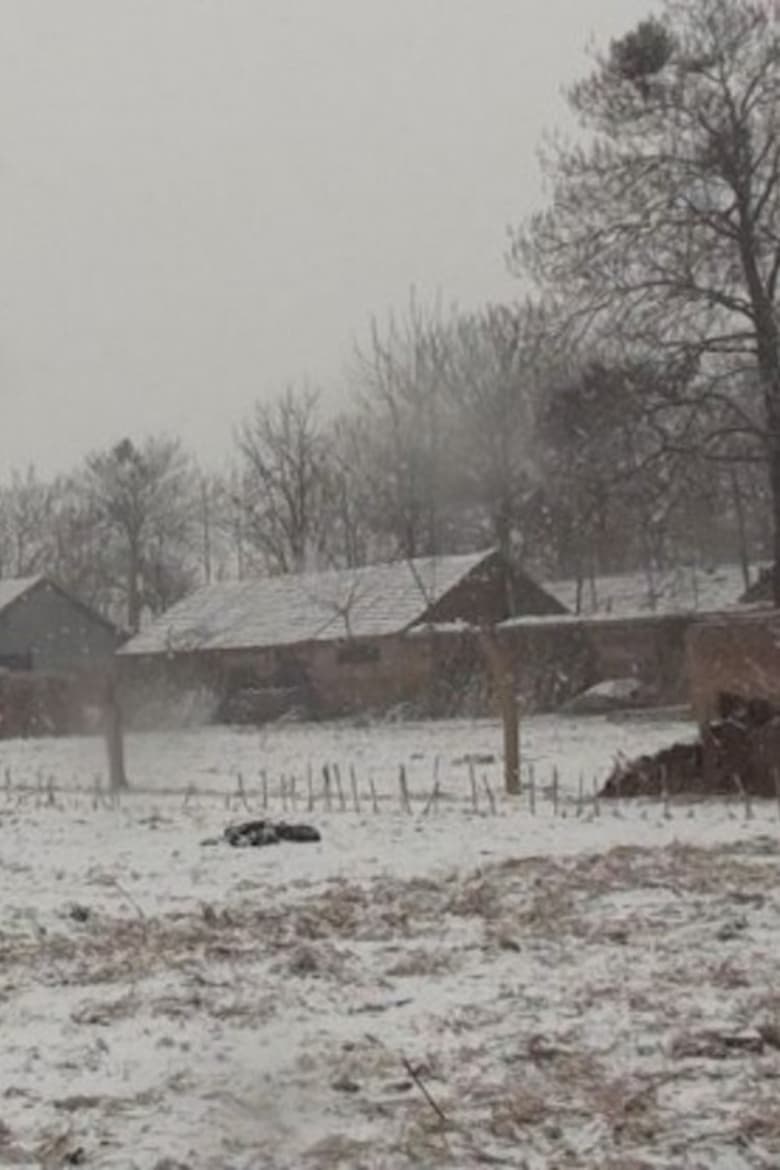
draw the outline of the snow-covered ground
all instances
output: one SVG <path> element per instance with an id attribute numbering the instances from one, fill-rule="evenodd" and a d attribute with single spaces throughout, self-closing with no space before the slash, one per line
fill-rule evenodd
<path id="1" fill-rule="evenodd" d="M 308 791 L 309 772 L 318 801 L 322 798 L 323 767 L 337 765 L 344 791 L 350 794 L 350 768 L 354 770 L 360 791 L 369 793 L 371 780 L 383 802 L 398 803 L 400 767 L 404 766 L 410 791 L 419 798 L 429 795 L 437 775 L 444 794 L 454 796 L 471 789 L 467 757 L 473 757 L 479 785 L 484 793 L 484 779 L 493 788 L 500 787 L 502 742 L 499 728 L 492 719 L 379 723 L 275 724 L 261 731 L 212 727 L 179 732 L 127 735 L 127 770 L 134 788 L 157 791 L 235 792 L 240 781 L 247 793 L 261 794 L 263 785 L 278 796 L 283 778 L 289 788 L 295 778 L 299 806 Z M 622 721 L 546 716 L 524 719 L 521 729 L 521 750 L 524 773 L 532 772 L 539 786 L 551 784 L 553 767 L 559 769 L 561 788 L 578 789 L 581 774 L 589 792 L 595 779 L 603 780 L 619 754 L 653 751 L 675 739 L 691 738 L 696 732 L 690 723 L 639 717 Z M 0 745 L 0 784 L 46 786 L 81 788 L 104 784 L 105 752 L 101 739 L 72 737 L 64 740 L 35 739 Z"/>
<path id="2" fill-rule="evenodd" d="M 774 1167 L 780 1164 L 780 993 L 778 989 L 780 824 L 775 804 L 579 803 L 580 774 L 588 797 L 619 751 L 633 755 L 692 732 L 680 724 L 533 719 L 524 725 L 524 753 L 537 778 L 534 813 L 527 794 L 511 802 L 499 794 L 500 729 L 489 722 L 358 727 L 287 727 L 259 734 L 216 730 L 128 738 L 128 766 L 137 790 L 113 807 L 93 785 L 103 766 L 101 744 L 75 740 L 0 744 L 7 785 L 0 793 L 0 1165 L 236 1170 L 510 1166 L 532 1168 Z M 320 827 L 322 842 L 241 850 L 207 842 L 248 810 L 292 817 L 291 777 L 296 776 L 295 815 Z M 327 812 L 320 773 L 324 763 L 339 765 L 346 810 L 334 785 Z M 411 812 L 402 810 L 397 775 L 404 764 L 413 798 Z M 557 814 L 549 788 L 553 765 L 562 780 Z M 476 756 L 477 809 L 464 756 Z M 436 776 L 443 798 L 427 805 Z M 349 767 L 357 780 L 359 812 L 354 806 Z M 307 808 L 310 763 L 314 809 Z"/>

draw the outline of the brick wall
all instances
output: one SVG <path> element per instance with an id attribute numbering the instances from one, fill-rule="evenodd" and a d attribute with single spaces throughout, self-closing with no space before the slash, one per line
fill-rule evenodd
<path id="1" fill-rule="evenodd" d="M 296 686 L 296 674 L 302 672 L 312 713 L 324 718 L 363 712 L 379 713 L 406 703 L 419 716 L 478 715 L 493 711 L 492 682 L 475 632 L 451 629 L 372 639 L 311 643 L 278 650 L 248 650 L 155 656 L 145 659 L 119 656 L 120 668 L 129 709 L 140 704 L 153 713 L 156 704 L 175 703 L 182 693 L 213 693 L 215 710 L 227 693 L 239 686 Z M 508 649 L 518 692 L 527 711 L 553 710 L 573 695 L 602 679 L 635 676 L 652 689 L 660 703 L 684 703 L 688 696 L 685 637 L 694 617 L 653 617 L 619 620 L 570 620 L 518 621 L 500 628 L 500 639 Z"/>
<path id="2" fill-rule="evenodd" d="M 692 705 L 698 721 L 702 724 L 718 715 L 718 699 L 721 694 L 733 694 L 747 699 L 756 698 L 767 700 L 780 707 L 780 612 L 772 610 L 757 613 L 726 615 L 693 623 L 687 632 L 686 655 Z"/>

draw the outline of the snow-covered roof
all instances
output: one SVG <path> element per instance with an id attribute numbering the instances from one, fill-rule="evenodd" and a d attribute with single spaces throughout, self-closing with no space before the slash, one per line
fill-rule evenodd
<path id="1" fill-rule="evenodd" d="M 686 567 L 655 575 L 652 584 L 643 573 L 626 574 L 598 577 L 593 591 L 588 580 L 582 585 L 580 615 L 588 617 L 627 617 L 719 611 L 736 605 L 745 588 L 741 567 L 733 563 L 709 569 Z M 577 586 L 573 579 L 546 583 L 543 588 L 566 606 L 573 615 L 576 611 Z"/>
<path id="2" fill-rule="evenodd" d="M 475 554 L 415 559 L 351 569 L 246 580 L 205 586 L 178 603 L 121 648 L 120 654 L 137 655 L 193 650 L 258 648 L 348 637 L 375 637 L 404 631 L 421 619 L 427 610 L 494 553 L 492 549 Z"/>
<path id="3" fill-rule="evenodd" d="M 0 579 L 0 612 L 34 587 L 43 579 L 39 576 L 29 576 L 31 577 L 10 578 Z"/>

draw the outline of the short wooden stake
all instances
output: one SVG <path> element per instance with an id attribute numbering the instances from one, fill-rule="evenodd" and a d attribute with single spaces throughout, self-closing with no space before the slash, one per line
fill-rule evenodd
<path id="1" fill-rule="evenodd" d="M 472 805 L 474 812 L 478 811 L 479 803 L 477 783 L 476 778 L 474 761 L 472 757 L 469 757 L 468 761 L 469 773 L 472 801 Z"/>
<path id="2" fill-rule="evenodd" d="M 495 797 L 491 788 L 486 774 L 483 774 L 482 781 L 483 779 L 483 784 L 488 800 L 491 814 L 496 816 L 497 808 Z"/>
<path id="3" fill-rule="evenodd" d="M 670 796 L 667 781 L 667 776 L 666 765 L 661 765 L 661 792 L 663 804 L 663 817 L 668 820 L 672 819 Z"/>
<path id="4" fill-rule="evenodd" d="M 339 800 L 339 806 L 341 811 L 345 811 L 347 806 L 342 781 L 340 768 L 337 762 L 333 767 L 333 772 L 335 779 L 337 792 Z"/>
<path id="5" fill-rule="evenodd" d="M 354 811 L 359 814 L 361 812 L 361 808 L 357 778 L 354 764 L 350 764 L 350 780 L 354 809 Z"/>
<path id="6" fill-rule="evenodd" d="M 411 813 L 411 804 L 405 765 L 400 764 L 399 782 L 401 797 L 401 806 L 407 813 Z"/>
<path id="7" fill-rule="evenodd" d="M 244 786 L 243 776 L 240 770 L 237 774 L 237 797 L 244 807 L 247 812 L 250 812 L 249 807 Z"/>
<path id="8" fill-rule="evenodd" d="M 752 799 L 750 794 L 746 789 L 739 774 L 734 773 L 734 780 L 735 784 L 744 804 L 745 820 L 751 820 L 753 816 L 752 805 Z"/>

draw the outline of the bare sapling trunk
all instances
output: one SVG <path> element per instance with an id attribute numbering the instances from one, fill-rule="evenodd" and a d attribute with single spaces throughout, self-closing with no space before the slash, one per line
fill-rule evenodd
<path id="1" fill-rule="evenodd" d="M 114 792 L 129 788 L 125 769 L 123 724 L 121 709 L 117 695 L 114 680 L 110 677 L 106 682 L 103 699 L 103 728 L 107 754 L 110 790 Z"/>
<path id="2" fill-rule="evenodd" d="M 773 546 L 772 589 L 773 603 L 776 608 L 780 608 L 780 442 L 774 440 L 771 445 L 769 456 L 770 464 L 769 473 L 771 493 L 773 530 L 772 534 Z"/>
<path id="3" fill-rule="evenodd" d="M 737 528 L 738 552 L 744 588 L 747 592 L 751 584 L 750 571 L 750 556 L 743 493 L 738 471 L 736 467 L 732 465 L 730 473 L 733 503 Z"/>
<path id="4" fill-rule="evenodd" d="M 505 792 L 510 795 L 517 795 L 521 792 L 520 775 L 519 711 L 515 687 L 514 674 L 510 657 L 505 647 L 501 645 L 493 628 L 480 631 L 480 642 L 489 671 L 502 723 L 503 735 Z"/>

